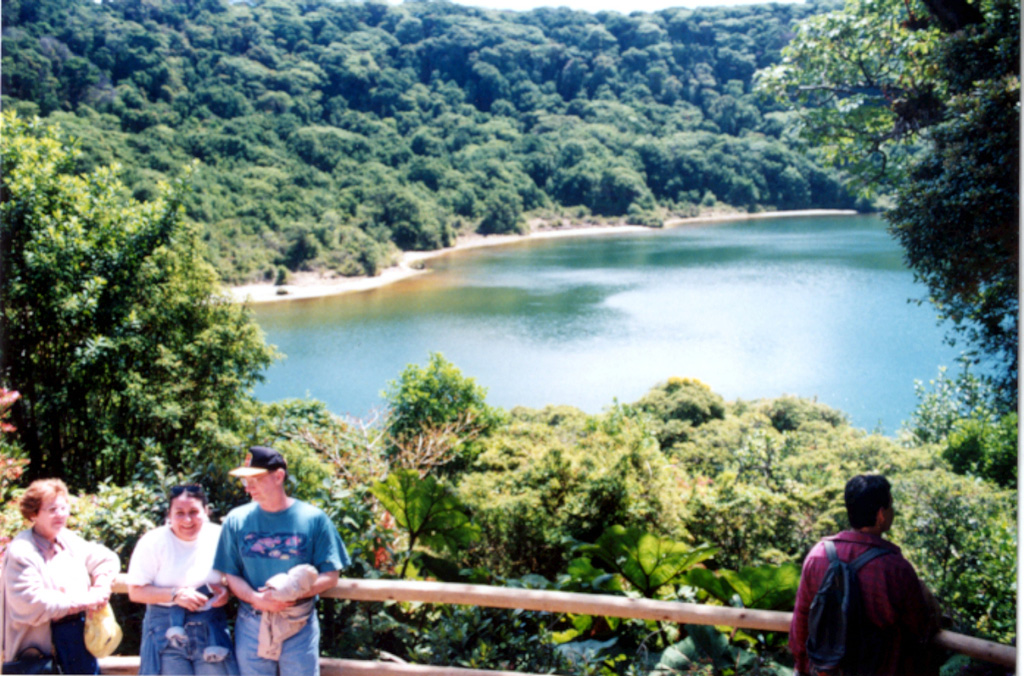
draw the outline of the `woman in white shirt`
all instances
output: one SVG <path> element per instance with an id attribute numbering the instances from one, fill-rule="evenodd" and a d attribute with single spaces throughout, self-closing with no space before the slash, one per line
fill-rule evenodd
<path id="1" fill-rule="evenodd" d="M 70 514 L 68 488 L 59 478 L 33 481 L 20 500 L 19 508 L 24 518 L 32 523 L 32 527 L 18 534 L 8 545 L 3 566 L 3 660 L 12 661 L 31 649 L 60 661 L 64 673 L 98 674 L 98 662 L 85 648 L 83 634 L 86 613 L 101 609 L 109 600 L 113 580 L 121 567 L 117 555 L 106 547 L 85 540 L 65 527 Z"/>
<path id="2" fill-rule="evenodd" d="M 131 557 L 127 577 L 130 600 L 147 605 L 140 651 L 140 675 L 174 674 L 233 675 L 238 673 L 224 611 L 228 598 L 227 590 L 211 568 L 221 527 L 208 521 L 208 498 L 200 485 L 185 485 L 173 488 L 170 493 L 167 524 L 145 534 L 138 542 Z"/>

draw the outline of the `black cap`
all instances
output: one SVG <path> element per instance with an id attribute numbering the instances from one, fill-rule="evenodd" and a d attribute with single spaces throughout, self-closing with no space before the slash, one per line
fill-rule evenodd
<path id="1" fill-rule="evenodd" d="M 256 446 L 248 448 L 248 453 L 242 466 L 230 471 L 229 475 L 244 478 L 257 476 L 278 469 L 287 469 L 287 465 L 283 456 L 273 448 L 261 446 Z"/>

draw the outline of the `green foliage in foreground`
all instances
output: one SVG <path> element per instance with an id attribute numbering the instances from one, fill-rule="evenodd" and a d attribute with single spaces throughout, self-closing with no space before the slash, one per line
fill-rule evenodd
<path id="1" fill-rule="evenodd" d="M 777 566 L 768 565 L 756 567 L 745 567 L 738 571 L 723 569 L 712 571 L 705 568 L 695 568 L 686 574 L 686 583 L 701 590 L 706 595 L 726 605 L 733 605 L 738 600 L 742 607 L 772 610 L 791 610 L 795 603 L 795 596 L 800 576 L 800 566 L 794 563 Z"/>
<path id="2" fill-rule="evenodd" d="M 1016 636 L 1016 599 L 1010 591 L 1016 586 L 1018 573 L 1016 507 L 1016 492 L 992 490 L 989 485 L 938 470 L 896 477 L 894 486 L 899 511 L 892 538 L 904 547 L 904 553 L 916 566 L 923 580 L 933 591 L 960 631 L 1006 643 Z"/>
<path id="3" fill-rule="evenodd" d="M 754 72 L 777 62 L 795 21 L 835 6 L 831 0 L 724 8 L 670 9 L 654 13 L 582 12 L 550 7 L 522 13 L 487 11 L 444 2 L 255 2 L 151 0 L 144 3 L 79 0 L 10 0 L 4 3 L 3 108 L 56 121 L 81 142 L 81 170 L 120 163 L 124 183 L 135 198 L 149 202 L 159 195 L 158 186 L 196 159 L 202 164 L 192 193 L 182 198 L 188 220 L 199 225 L 205 253 L 224 280 L 275 280 L 279 267 L 343 274 L 376 274 L 401 250 L 447 246 L 458 231 L 515 232 L 531 217 L 622 220 L 657 226 L 669 217 L 721 206 L 738 210 L 868 207 L 845 190 L 842 171 L 823 168 L 786 128 L 787 113 L 751 91 Z"/>
<path id="4" fill-rule="evenodd" d="M 697 380 L 672 378 L 663 385 L 653 389 L 636 403 L 637 408 L 651 415 L 651 426 L 662 448 L 669 448 L 677 442 L 686 441 L 687 431 L 713 419 L 722 419 L 725 415 L 724 400 L 706 385 Z"/>
<path id="5" fill-rule="evenodd" d="M 408 538 L 406 554 L 400 576 L 404 577 L 417 545 L 425 546 L 433 551 L 454 557 L 479 538 L 479 528 L 472 524 L 455 497 L 431 476 L 421 478 L 415 470 L 394 470 L 385 481 L 377 482 L 370 490 L 388 512 L 393 515 L 399 527 L 406 531 Z"/>
<path id="6" fill-rule="evenodd" d="M 1014 412 L 1001 417 L 997 422 L 975 419 L 962 421 L 948 437 L 947 445 L 942 456 L 956 473 L 982 477 L 1012 490 L 1017 488 L 1018 416 Z"/>
<path id="7" fill-rule="evenodd" d="M 161 198 L 142 204 L 131 198 L 109 168 L 83 173 L 75 170 L 77 154 L 49 124 L 24 121 L 5 109 L 0 127 L 3 135 L 0 186 L 0 257 L 4 261 L 0 287 L 0 385 L 22 394 L 11 410 L 15 441 L 28 455 L 30 476 L 65 476 L 78 487 L 93 487 L 106 477 L 120 485 L 130 480 L 141 461 L 159 456 L 172 471 L 229 465 L 236 461 L 247 419 L 256 406 L 248 393 L 275 356 L 246 310 L 222 295 L 214 270 L 201 259 L 196 232 L 183 221 L 181 207 L 185 185 L 161 189 Z"/>
<path id="8" fill-rule="evenodd" d="M 643 596 L 653 599 L 660 588 L 675 581 L 700 563 L 715 556 L 717 550 L 711 546 L 690 547 L 663 537 L 659 537 L 635 527 L 629 528 L 616 525 L 605 530 L 593 545 L 582 545 L 576 551 L 599 561 L 601 565 L 619 575 Z"/>
<path id="9" fill-rule="evenodd" d="M 289 401 L 260 408 L 260 439 L 283 448 L 295 473 L 294 493 L 323 507 L 338 526 L 355 559 L 348 576 L 436 578 L 523 588 L 608 594 L 781 610 L 792 607 L 802 559 L 820 537 L 846 527 L 841 493 L 847 477 L 860 472 L 884 472 L 894 483 L 898 519 L 891 535 L 936 594 L 955 630 L 1008 643 L 1015 639 L 1016 571 L 1015 495 L 985 481 L 955 474 L 944 463 L 941 443 L 918 443 L 909 433 L 896 440 L 851 428 L 841 413 L 813 401 L 786 397 L 762 401 L 721 403 L 721 413 L 689 427 L 684 438 L 663 446 L 656 432 L 677 409 L 618 404 L 595 416 L 567 407 L 513 410 L 484 434 L 472 435 L 482 452 L 458 472 L 405 448 L 398 455 L 383 429 L 334 418 L 319 402 Z M 414 663 L 581 674 L 791 673 L 784 635 L 602 617 L 408 604 L 369 604 L 326 601 L 321 603 L 324 655 L 373 659 L 381 649 Z M 96 495 L 80 498 L 74 528 L 121 551 L 123 561 L 137 537 L 159 518 L 159 495 L 183 476 L 166 473 L 156 464 L 129 486 L 103 485 Z M 118 610 L 128 636 L 136 636 L 140 609 L 120 598 Z M 654 387 L 640 402 L 656 401 L 683 381 L 672 379 Z M 701 401 L 721 402 L 707 387 L 689 380 L 690 395 Z M 218 514 L 245 498 L 222 490 L 215 505 Z M 468 398 L 451 411 L 457 417 L 480 402 Z M 437 438 L 425 423 L 421 441 Z M 5 514 L 0 522 L 10 529 L 18 521 Z M 124 650 L 138 650 L 129 638 Z"/>
<path id="10" fill-rule="evenodd" d="M 572 557 L 573 542 L 595 542 L 609 525 L 635 526 L 690 542 L 684 523 L 685 504 L 678 499 L 681 478 L 639 421 L 619 408 L 604 416 L 587 416 L 569 407 L 550 407 L 540 411 L 513 409 L 509 424 L 482 441 L 485 449 L 476 462 L 459 480 L 457 490 L 483 531 L 483 545 L 468 553 L 473 563 L 512 577 L 534 572 L 551 578 L 563 570 Z"/>
<path id="11" fill-rule="evenodd" d="M 920 402 L 904 431 L 916 442 L 938 443 L 943 446 L 942 455 L 955 472 L 986 479 L 1004 487 L 1014 489 L 1017 485 L 1018 461 L 1018 414 L 1002 410 L 1002 397 L 996 395 L 983 379 L 971 372 L 969 361 L 962 360 L 963 369 L 953 378 L 947 377 L 945 368 L 940 369 L 939 376 L 931 381 L 928 387 L 918 381 L 916 388 Z"/>

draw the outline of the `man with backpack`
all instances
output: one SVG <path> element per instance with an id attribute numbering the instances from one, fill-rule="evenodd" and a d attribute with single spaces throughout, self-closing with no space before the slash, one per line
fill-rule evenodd
<path id="1" fill-rule="evenodd" d="M 832 676 L 929 674 L 937 672 L 926 644 L 938 628 L 938 609 L 934 599 L 920 581 L 913 567 L 902 555 L 899 547 L 880 537 L 892 527 L 894 511 L 890 485 L 885 477 L 877 475 L 858 475 L 849 480 L 845 489 L 845 502 L 851 529 L 826 538 L 813 547 L 804 563 L 790 630 L 789 645 L 795 657 L 797 674 L 828 674 Z"/>

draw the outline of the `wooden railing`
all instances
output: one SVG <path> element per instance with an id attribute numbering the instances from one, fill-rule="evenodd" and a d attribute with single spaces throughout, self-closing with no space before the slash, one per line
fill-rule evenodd
<path id="1" fill-rule="evenodd" d="M 479 585 L 410 581 L 341 579 L 333 589 L 324 592 L 324 597 L 365 602 L 394 601 L 462 605 L 663 621 L 672 623 L 712 625 L 788 633 L 791 613 L 600 595 L 507 588 Z M 322 658 L 321 669 L 322 676 L 354 676 L 367 673 L 425 676 L 530 676 L 520 673 Z M 1012 669 L 1016 666 L 1017 648 L 941 630 L 932 641 L 939 647 Z M 101 671 L 106 674 L 136 674 L 138 669 L 138 657 L 112 657 L 101 660 Z M 115 593 L 124 593 L 128 590 L 120 577 L 114 588 Z"/>

